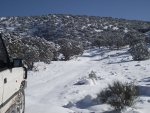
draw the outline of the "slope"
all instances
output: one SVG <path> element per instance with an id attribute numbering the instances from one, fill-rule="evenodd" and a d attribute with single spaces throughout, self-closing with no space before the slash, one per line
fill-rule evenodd
<path id="1" fill-rule="evenodd" d="M 107 49 L 103 48 L 99 49 L 95 48 L 95 49 L 86 50 L 82 56 L 73 59 L 69 61 L 54 61 L 50 64 L 38 63 L 37 62 L 35 71 L 29 72 L 28 79 L 28 87 L 26 90 L 26 113 L 92 113 L 104 113 L 102 112 L 109 113 L 114 113 L 111 107 L 103 104 L 97 105 L 94 99 L 99 91 L 107 86 L 107 84 L 112 82 L 115 80 L 125 81 L 129 82 L 133 82 L 140 87 L 140 97 L 134 109 L 128 109 L 123 113 L 148 113 L 150 104 L 150 65 L 150 60 L 138 62 L 136 61 L 132 61 L 132 57 L 128 54 L 127 49 L 129 48 L 124 48 L 120 50 L 111 51 Z M 97 80 L 93 80 L 89 78 L 89 73 L 92 71 L 96 72 Z"/>

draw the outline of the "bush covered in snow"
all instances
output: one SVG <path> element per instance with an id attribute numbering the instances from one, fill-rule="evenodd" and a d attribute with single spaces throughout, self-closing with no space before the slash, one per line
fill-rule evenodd
<path id="1" fill-rule="evenodd" d="M 50 62 L 53 58 L 53 52 L 55 48 L 54 49 L 54 44 L 50 42 L 45 40 L 45 39 L 37 37 L 26 37 L 24 38 L 10 34 L 5 34 L 4 37 L 8 51 L 8 52 L 12 59 L 13 58 L 19 58 L 23 59 L 28 66 L 29 69 L 32 69 L 33 65 L 33 62 L 37 62 L 39 61 L 47 63 L 51 63 Z"/>
<path id="2" fill-rule="evenodd" d="M 83 49 L 82 44 L 77 41 L 71 40 L 72 39 L 68 39 L 62 38 L 64 39 L 60 39 L 56 42 L 59 44 L 60 48 L 59 52 L 63 54 L 65 58 L 65 60 L 69 60 L 71 56 L 78 55 L 83 53 Z"/>
<path id="3" fill-rule="evenodd" d="M 98 80 L 97 79 L 97 77 L 96 72 L 92 71 L 89 73 L 89 78 L 92 79 Z"/>
<path id="4" fill-rule="evenodd" d="M 145 35 L 136 31 L 131 31 L 133 32 L 127 32 L 129 33 L 125 34 L 125 42 L 131 47 L 134 45 L 139 44 L 137 43 L 145 42 L 145 37 L 146 39 Z"/>
<path id="5" fill-rule="evenodd" d="M 95 38 L 92 43 L 92 45 L 100 48 L 100 47 L 105 46 L 105 39 L 102 37 L 97 37 L 99 38 Z"/>
<path id="6" fill-rule="evenodd" d="M 120 33 L 120 31 L 112 31 L 114 32 L 110 31 L 106 31 L 102 33 L 101 32 L 101 36 L 93 39 L 93 41 L 92 45 L 95 46 L 99 47 L 99 48 L 103 46 L 108 47 L 110 49 L 120 49 L 122 47 L 127 45 L 127 42 L 126 44 L 124 36 L 125 34 L 124 33 Z"/>
<path id="7" fill-rule="evenodd" d="M 149 59 L 150 57 L 150 53 L 148 49 L 148 48 L 145 43 L 138 43 L 132 46 L 131 47 L 130 52 L 133 58 L 133 60 L 137 60 L 137 61 Z"/>
<path id="8" fill-rule="evenodd" d="M 116 111 L 120 111 L 126 107 L 129 106 L 127 107 L 131 107 L 135 102 L 135 100 L 138 96 L 138 90 L 136 86 L 132 83 L 122 83 L 118 81 L 115 82 L 111 85 L 110 85 L 105 89 L 100 92 L 97 96 L 96 100 L 100 103 L 100 102 L 110 104 Z"/>

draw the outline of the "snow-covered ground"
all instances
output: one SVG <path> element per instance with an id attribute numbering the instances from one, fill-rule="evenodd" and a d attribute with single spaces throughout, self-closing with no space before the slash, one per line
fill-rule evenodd
<path id="1" fill-rule="evenodd" d="M 150 60 L 140 61 L 132 61 L 132 57 L 128 53 L 126 48 L 122 49 L 118 51 L 117 50 L 111 51 L 107 49 L 101 48 L 103 49 L 92 49 L 85 51 L 81 57 L 75 58 L 69 61 L 55 61 L 50 64 L 38 63 L 36 65 L 36 69 L 34 69 L 38 71 L 33 71 L 29 72 L 28 77 L 28 86 L 26 90 L 26 113 L 115 113 L 112 108 L 108 105 L 104 104 L 97 104 L 94 100 L 99 92 L 109 84 L 115 80 L 133 82 L 140 87 L 140 97 L 138 100 L 136 105 L 132 109 L 130 108 L 124 111 L 124 113 L 149 113 L 150 109 Z M 92 71 L 96 72 L 97 80 L 90 79 L 88 74 Z"/>

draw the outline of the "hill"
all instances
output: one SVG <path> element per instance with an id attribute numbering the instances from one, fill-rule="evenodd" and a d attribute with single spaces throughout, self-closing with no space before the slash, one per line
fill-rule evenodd
<path id="1" fill-rule="evenodd" d="M 48 14 L 50 15 L 40 16 L 18 17 L 1 17 L 0 20 L 0 31 L 6 33 L 4 32 L 8 32 L 20 36 L 26 37 L 31 36 L 35 37 L 37 36 L 43 38 L 44 38 L 49 41 L 53 41 L 58 39 L 59 38 L 67 38 L 77 40 L 90 40 L 97 37 L 101 36 L 103 32 L 112 32 L 117 31 L 121 33 L 122 34 L 126 33 L 129 31 L 142 31 L 149 30 L 150 26 L 150 22 L 134 20 L 119 19 L 117 18 L 107 17 L 87 16 L 70 15 L 56 14 Z"/>

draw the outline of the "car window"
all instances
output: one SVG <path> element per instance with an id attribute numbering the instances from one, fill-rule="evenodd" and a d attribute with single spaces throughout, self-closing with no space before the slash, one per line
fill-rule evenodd
<path id="1" fill-rule="evenodd" d="M 6 58 L 8 58 L 6 50 L 2 40 L 0 36 L 0 68 L 6 67 L 6 65 L 8 61 L 8 59 Z"/>

